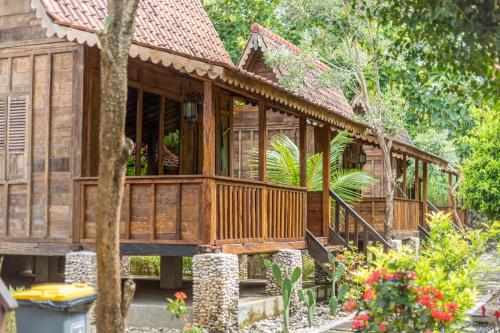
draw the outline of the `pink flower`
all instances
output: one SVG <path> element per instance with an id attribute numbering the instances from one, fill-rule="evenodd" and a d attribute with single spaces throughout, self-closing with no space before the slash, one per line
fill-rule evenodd
<path id="1" fill-rule="evenodd" d="M 386 326 L 385 322 L 383 322 L 379 324 L 379 328 L 381 332 L 385 332 L 387 328 L 387 324 Z"/>
<path id="2" fill-rule="evenodd" d="M 368 285 L 372 285 L 378 282 L 379 278 L 384 275 L 385 275 L 385 271 L 383 270 L 375 270 L 372 274 L 366 281 L 366 282 Z"/>
<path id="3" fill-rule="evenodd" d="M 187 296 L 184 292 L 180 291 L 179 291 L 174 294 L 174 295 L 176 299 L 179 299 L 184 300 L 188 297 Z"/>

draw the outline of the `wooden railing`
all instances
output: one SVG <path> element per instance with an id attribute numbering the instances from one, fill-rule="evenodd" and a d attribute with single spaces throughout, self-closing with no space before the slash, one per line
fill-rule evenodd
<path id="1" fill-rule="evenodd" d="M 216 229 L 217 243 L 252 242 L 257 242 L 283 240 L 303 240 L 306 220 L 306 210 L 307 194 L 306 189 L 294 188 L 253 181 L 248 181 L 217 177 L 216 181 L 217 193 L 217 224 Z"/>
<path id="2" fill-rule="evenodd" d="M 121 210 L 120 235 L 122 242 L 169 241 L 200 242 L 202 236 L 201 224 L 203 195 L 202 187 L 203 178 L 199 176 L 172 176 L 126 177 L 124 193 Z M 80 203 L 76 217 L 79 221 L 78 229 L 79 237 L 83 242 L 95 240 L 96 226 L 97 186 L 97 178 L 82 178 L 76 180 L 77 197 Z"/>
<path id="3" fill-rule="evenodd" d="M 378 232 L 349 205 L 342 200 L 337 194 L 330 190 L 330 196 L 334 203 L 334 210 L 333 225 L 330 231 L 329 240 L 331 244 L 341 245 L 345 245 L 349 246 L 351 242 L 357 249 L 362 250 L 367 256 L 368 252 L 368 246 L 371 245 L 381 244 L 386 252 L 391 246 L 385 238 Z"/>
<path id="4" fill-rule="evenodd" d="M 310 230 L 306 230 L 306 239 L 308 246 L 308 253 L 315 261 L 318 264 L 327 271 L 331 272 L 331 270 L 326 269 L 325 263 L 326 265 L 329 261 L 328 255 L 329 251 L 318 239 Z"/>

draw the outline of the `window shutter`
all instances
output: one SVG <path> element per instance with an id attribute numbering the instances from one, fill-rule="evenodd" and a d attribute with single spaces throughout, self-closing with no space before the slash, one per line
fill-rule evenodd
<path id="1" fill-rule="evenodd" d="M 10 98 L 8 118 L 9 123 L 8 126 L 8 146 L 9 152 L 20 152 L 24 151 L 25 145 L 26 123 L 26 113 L 27 109 L 26 96 L 17 96 Z"/>
<path id="2" fill-rule="evenodd" d="M 0 97 L 0 152 L 1 152 L 5 149 L 6 129 L 6 115 L 7 107 L 6 98 L 4 97 Z"/>

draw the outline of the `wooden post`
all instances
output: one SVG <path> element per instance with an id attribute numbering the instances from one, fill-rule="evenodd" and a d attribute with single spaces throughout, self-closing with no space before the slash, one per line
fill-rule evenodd
<path id="1" fill-rule="evenodd" d="M 206 81 L 204 84 L 204 96 L 202 122 L 203 147 L 202 168 L 202 174 L 209 177 L 203 178 L 203 216 L 202 220 L 203 226 L 202 228 L 203 238 L 206 244 L 214 244 L 216 237 L 216 186 L 215 179 L 211 177 L 215 176 L 215 145 L 216 141 L 215 128 L 215 111 L 214 104 L 213 83 Z"/>
<path id="2" fill-rule="evenodd" d="M 160 289 L 164 289 L 177 290 L 182 288 L 183 276 L 182 277 L 183 269 L 183 261 L 182 257 L 173 257 L 161 256 L 160 259 Z"/>
<path id="3" fill-rule="evenodd" d="M 452 177 L 452 172 L 448 173 L 448 205 L 449 207 L 453 207 L 453 197 L 452 188 L 453 184 Z"/>
<path id="4" fill-rule="evenodd" d="M 161 96 L 160 103 L 159 127 L 158 138 L 158 175 L 163 175 L 164 173 L 164 140 L 165 118 L 165 97 Z"/>
<path id="5" fill-rule="evenodd" d="M 414 183 L 414 187 L 415 195 L 414 199 L 417 201 L 420 201 L 420 197 L 419 182 L 419 162 L 418 158 L 415 158 L 415 166 Z"/>
<path id="6" fill-rule="evenodd" d="M 408 196 L 407 193 L 407 156 L 405 152 L 403 155 L 402 169 L 403 167 L 403 197 L 407 197 Z"/>
<path id="7" fill-rule="evenodd" d="M 307 187 L 307 126 L 305 117 L 301 117 L 299 125 L 299 154 L 300 176 L 300 187 Z"/>
<path id="8" fill-rule="evenodd" d="M 267 133 L 266 110 L 265 103 L 261 102 L 258 105 L 258 119 L 259 135 L 258 146 L 259 152 L 258 175 L 260 181 L 267 181 L 267 160 L 266 156 L 267 146 Z"/>
<path id="9" fill-rule="evenodd" d="M 329 194 L 330 184 L 330 128 L 326 123 L 323 127 L 323 134 L 321 137 L 322 163 L 322 210 L 323 233 L 323 237 L 327 237 L 329 233 L 330 213 L 330 196 Z"/>
<path id="10" fill-rule="evenodd" d="M 427 201 L 427 174 L 428 176 L 427 169 L 427 162 L 425 161 L 423 161 L 423 182 L 422 195 L 423 207 L 423 211 L 424 219 L 425 219 L 428 212 Z"/>
<path id="11" fill-rule="evenodd" d="M 141 165 L 142 150 L 141 152 L 142 144 L 142 127 L 143 105 L 143 90 L 139 88 L 138 92 L 137 105 L 136 132 L 136 140 L 135 145 L 136 143 L 135 150 L 136 148 L 135 157 L 135 175 L 137 176 L 141 175 L 142 163 Z"/>

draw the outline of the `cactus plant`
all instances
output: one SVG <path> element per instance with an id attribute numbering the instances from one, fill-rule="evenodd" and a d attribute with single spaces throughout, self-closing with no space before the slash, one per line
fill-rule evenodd
<path id="1" fill-rule="evenodd" d="M 281 288 L 281 292 L 283 301 L 283 305 L 284 309 L 283 314 L 283 333 L 289 333 L 289 323 L 290 309 L 291 297 L 293 286 L 299 279 L 301 276 L 301 270 L 299 267 L 295 267 L 290 278 L 289 273 L 287 268 L 283 275 L 280 268 L 277 264 L 273 264 L 268 260 L 264 258 L 264 264 L 267 269 L 271 269 L 274 277 L 277 283 Z"/>
<path id="2" fill-rule="evenodd" d="M 314 297 L 313 293 L 309 288 L 307 291 L 301 290 L 299 292 L 299 299 L 306 304 L 307 308 L 307 312 L 308 320 L 309 327 L 312 327 L 314 319 L 314 315 L 316 303 L 316 299 Z"/>
<path id="3" fill-rule="evenodd" d="M 345 273 L 345 266 L 342 264 L 335 266 L 335 261 L 332 255 L 329 253 L 328 257 L 329 261 L 325 266 L 331 270 L 332 274 L 330 279 L 332 291 L 332 295 L 329 301 L 331 315 L 334 316 L 337 314 L 338 308 L 339 303 L 343 301 L 348 291 L 348 283 L 343 283 L 338 290 L 337 294 L 337 282 L 339 282 Z"/>

